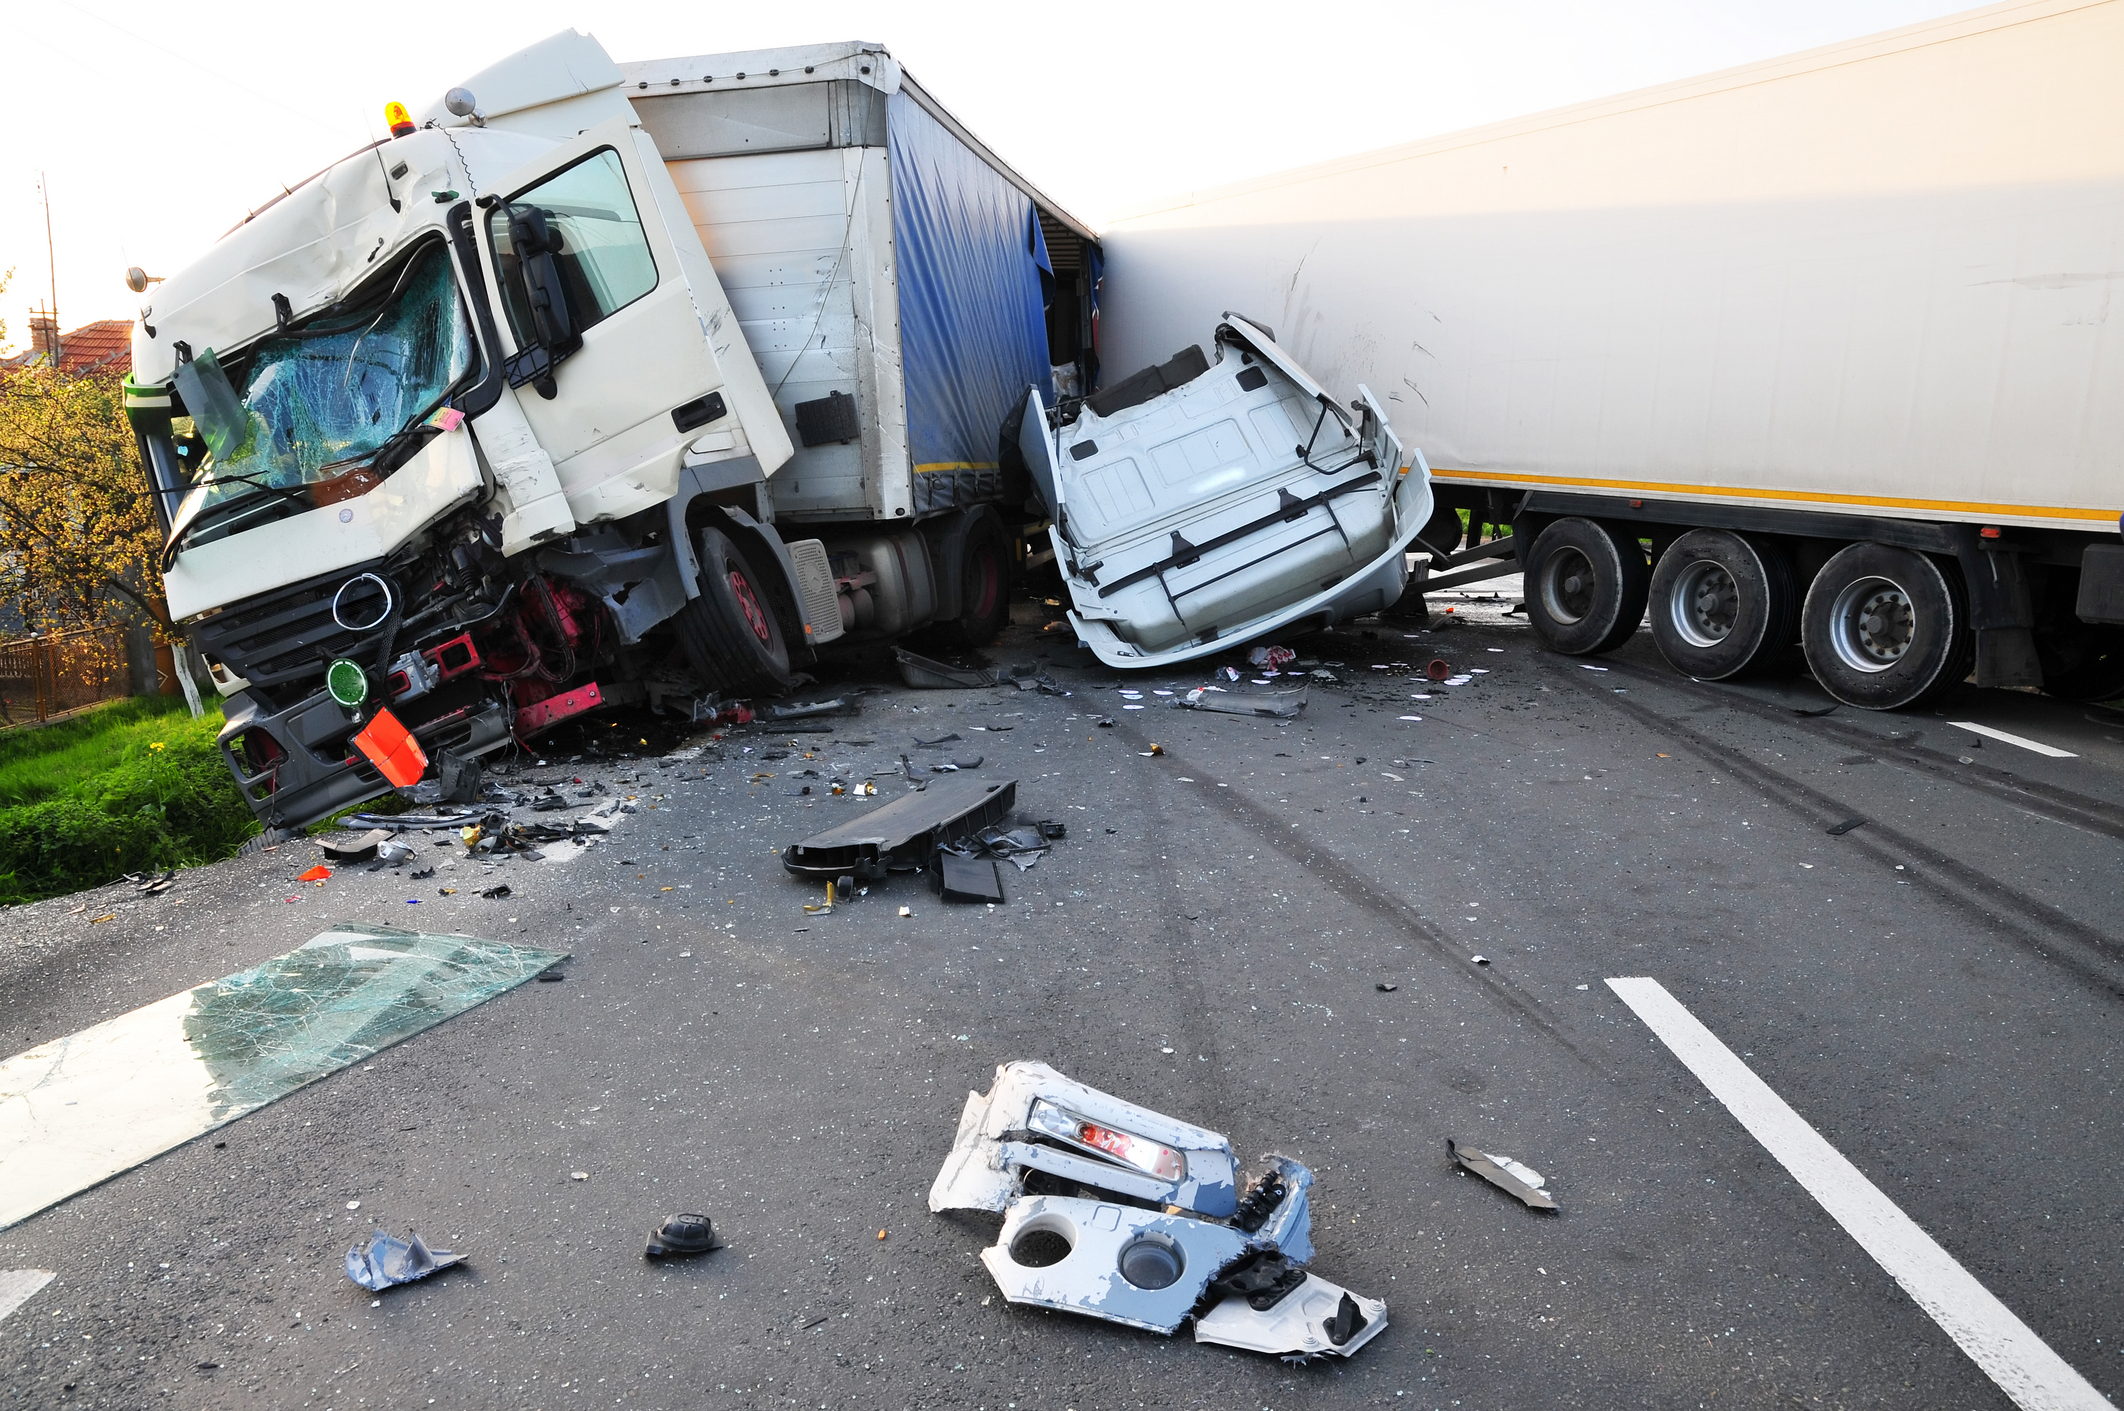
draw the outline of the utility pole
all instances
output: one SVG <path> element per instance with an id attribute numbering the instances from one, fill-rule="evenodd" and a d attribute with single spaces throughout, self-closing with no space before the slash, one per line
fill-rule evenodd
<path id="1" fill-rule="evenodd" d="M 57 369 L 62 349 L 58 305 L 56 294 L 56 258 L 52 232 L 51 207 L 47 174 L 40 170 L 40 192 L 43 199 L 47 230 L 48 262 L 50 277 L 50 343 L 52 366 Z"/>

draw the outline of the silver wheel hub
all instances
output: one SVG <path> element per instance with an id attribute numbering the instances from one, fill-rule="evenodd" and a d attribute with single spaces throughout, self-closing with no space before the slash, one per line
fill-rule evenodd
<path id="1" fill-rule="evenodd" d="M 1543 605 L 1549 616 L 1558 623 L 1571 624 L 1582 620 L 1592 611 L 1595 585 L 1595 576 L 1590 562 L 1579 549 L 1564 546 L 1548 556 L 1542 567 L 1540 589 Z"/>
<path id="2" fill-rule="evenodd" d="M 1726 567 L 1712 560 L 1698 560 L 1689 564 L 1674 580 L 1667 599 L 1667 618 L 1676 634 L 1691 645 L 1702 649 L 1716 646 L 1730 636 L 1739 616 L 1740 598 L 1738 585 Z"/>
<path id="3" fill-rule="evenodd" d="M 1900 585 L 1881 577 L 1866 577 L 1848 585 L 1838 594 L 1830 616 L 1830 637 L 1838 657 L 1851 669 L 1870 674 L 1888 670 L 1904 657 L 1916 638 L 1918 623 L 1911 597 Z"/>

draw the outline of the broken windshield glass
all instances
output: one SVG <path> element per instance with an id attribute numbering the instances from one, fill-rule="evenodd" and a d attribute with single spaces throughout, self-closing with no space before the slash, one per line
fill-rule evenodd
<path id="1" fill-rule="evenodd" d="M 273 491 L 291 492 L 305 507 L 321 502 L 309 488 L 352 474 L 395 436 L 433 411 L 474 366 L 473 346 L 446 253 L 438 242 L 415 255 L 383 299 L 359 311 L 320 319 L 291 335 L 268 339 L 231 369 L 208 350 L 178 370 L 179 390 L 211 454 L 177 518 L 173 538 L 215 507 Z"/>

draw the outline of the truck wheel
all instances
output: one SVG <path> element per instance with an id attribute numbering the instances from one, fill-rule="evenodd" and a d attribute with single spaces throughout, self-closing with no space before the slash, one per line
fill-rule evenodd
<path id="1" fill-rule="evenodd" d="M 960 616 L 939 626 L 931 636 L 940 645 L 956 648 L 977 647 L 991 643 L 1009 622 L 1010 542 L 1001 524 L 989 513 L 979 513 L 969 523 L 961 561 Z"/>
<path id="2" fill-rule="evenodd" d="M 1650 582 L 1650 622 L 1655 643 L 1668 662 L 1684 674 L 1704 680 L 1725 680 L 1770 663 L 1791 641 L 1797 629 L 1800 598 L 1789 563 L 1777 549 L 1733 532 L 1697 528 L 1682 535 L 1661 555 Z"/>
<path id="3" fill-rule="evenodd" d="M 1968 675 L 1975 646 L 1961 581 L 1922 553 L 1867 542 L 1850 545 L 1827 560 L 1808 589 L 1802 613 L 1802 641 L 1806 658 L 1820 687 L 1840 702 L 1863 708 L 1887 710 L 1921 704 L 1951 689 Z"/>
<path id="4" fill-rule="evenodd" d="M 788 652 L 764 582 L 729 537 L 715 527 L 703 527 L 698 534 L 701 597 L 692 600 L 672 619 L 691 665 L 713 689 L 738 695 L 788 686 L 792 678 Z"/>
<path id="5" fill-rule="evenodd" d="M 1543 642 L 1561 653 L 1581 655 L 1609 652 L 1632 636 L 1643 616 L 1649 589 L 1649 574 L 1642 546 L 1621 531 L 1594 521 L 1576 517 L 1558 520 L 1540 533 L 1528 555 L 1525 579 L 1528 618 Z"/>

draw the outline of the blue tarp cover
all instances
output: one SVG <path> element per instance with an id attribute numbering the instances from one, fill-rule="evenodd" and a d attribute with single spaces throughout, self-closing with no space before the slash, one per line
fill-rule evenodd
<path id="1" fill-rule="evenodd" d="M 915 472 L 988 471 L 996 467 L 999 429 L 1031 384 L 1053 401 L 1040 272 L 1046 252 L 1030 199 L 969 150 L 904 92 L 889 99 L 888 124 L 900 324 L 910 452 Z"/>

